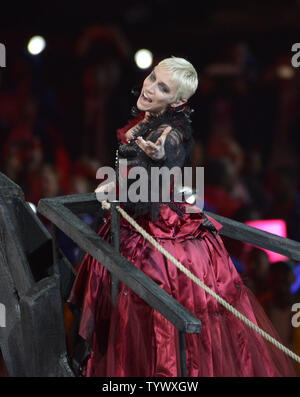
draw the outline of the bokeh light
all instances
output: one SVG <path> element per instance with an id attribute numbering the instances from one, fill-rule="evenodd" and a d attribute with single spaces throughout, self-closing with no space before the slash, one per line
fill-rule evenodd
<path id="1" fill-rule="evenodd" d="M 149 68 L 152 64 L 153 60 L 153 56 L 152 52 L 146 49 L 141 49 L 136 52 L 134 57 L 137 67 L 141 69 L 145 69 Z"/>
<path id="2" fill-rule="evenodd" d="M 28 52 L 33 55 L 37 55 L 41 53 L 45 48 L 46 47 L 46 43 L 45 39 L 41 36 L 33 36 L 29 41 L 27 47 Z"/>
<path id="3" fill-rule="evenodd" d="M 256 228 L 260 230 L 268 232 L 281 237 L 287 238 L 287 226 L 285 221 L 281 219 L 267 219 L 263 220 L 256 220 L 246 221 L 245 224 Z M 263 250 L 268 254 L 269 259 L 270 263 L 273 263 L 279 261 L 285 261 L 289 259 L 285 256 L 275 252 L 261 248 Z"/>

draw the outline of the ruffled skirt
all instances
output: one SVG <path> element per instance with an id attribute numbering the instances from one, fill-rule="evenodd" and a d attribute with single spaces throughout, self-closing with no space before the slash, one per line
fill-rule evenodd
<path id="1" fill-rule="evenodd" d="M 74 305 L 81 310 L 79 335 L 90 344 L 92 351 L 83 368 L 83 375 L 91 377 L 111 376 L 116 377 L 173 377 L 180 376 L 178 336 L 177 329 L 157 311 L 153 309 L 123 283 L 119 283 L 120 292 L 116 303 L 113 307 L 111 300 L 111 279 L 108 270 L 90 256 L 86 255 L 79 269 L 69 300 Z M 122 217 L 120 232 L 120 252 L 188 310 L 201 320 L 202 324 L 201 334 L 185 334 L 188 377 L 254 377 L 295 376 L 293 364 L 287 356 L 238 319 L 178 269 L 137 232 Z M 204 219 L 200 213 L 185 214 L 181 217 L 166 205 L 161 208 L 159 220 L 152 222 L 145 216 L 135 220 L 149 233 L 171 254 L 203 282 L 249 319 L 279 341 L 278 336 L 267 316 L 253 294 L 243 283 L 230 258 L 218 233 L 213 233 L 203 225 Z M 108 221 L 99 229 L 99 234 L 104 240 L 110 241 L 110 222 Z M 222 226 L 213 219 L 209 218 L 219 232 Z"/>

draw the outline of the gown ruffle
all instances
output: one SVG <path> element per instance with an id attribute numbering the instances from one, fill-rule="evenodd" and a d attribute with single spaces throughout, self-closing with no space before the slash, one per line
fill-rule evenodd
<path id="1" fill-rule="evenodd" d="M 83 366 L 82 375 L 90 377 L 175 377 L 180 376 L 178 336 L 177 329 L 158 312 L 152 308 L 122 283 L 118 283 L 120 292 L 115 307 L 111 302 L 110 273 L 98 262 L 87 253 L 80 267 L 70 296 L 69 301 L 81 310 L 79 334 L 91 346 L 92 352 Z M 201 334 L 185 334 L 188 377 L 260 377 L 295 376 L 295 372 L 291 359 L 243 323 L 185 275 L 159 252 L 121 217 L 120 238 L 120 252 L 199 319 L 202 323 Z M 209 216 L 218 233 L 213 232 L 203 225 L 204 219 L 201 213 L 186 213 L 181 217 L 167 205 L 162 205 L 159 218 L 153 223 L 148 216 L 140 216 L 135 220 L 168 251 L 196 276 L 249 319 L 279 341 L 278 335 L 262 308 L 252 293 L 243 283 L 228 253 L 218 232 L 223 226 Z M 98 234 L 104 239 L 110 242 L 110 223 L 109 218 L 100 229 Z M 188 204 L 180 204 L 183 211 Z"/>

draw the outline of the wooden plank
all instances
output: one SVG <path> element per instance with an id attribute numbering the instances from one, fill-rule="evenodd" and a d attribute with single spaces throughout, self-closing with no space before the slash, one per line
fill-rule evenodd
<path id="1" fill-rule="evenodd" d="M 201 321 L 194 316 L 145 274 L 124 257 L 115 251 L 114 248 L 100 237 L 95 232 L 68 209 L 54 199 L 43 199 L 39 201 L 38 210 L 41 214 L 50 220 L 82 248 L 109 270 L 113 274 L 117 276 L 121 282 L 125 284 L 152 307 L 158 311 L 180 331 L 187 333 L 200 333 L 201 327 Z"/>
<path id="2" fill-rule="evenodd" d="M 206 214 L 210 216 L 219 222 L 224 226 L 220 231 L 220 235 L 222 235 L 245 242 L 263 248 L 267 249 L 280 254 L 284 255 L 293 260 L 300 261 L 300 243 L 293 240 L 275 235 L 258 229 L 240 222 L 223 217 L 214 213 L 206 212 Z"/>

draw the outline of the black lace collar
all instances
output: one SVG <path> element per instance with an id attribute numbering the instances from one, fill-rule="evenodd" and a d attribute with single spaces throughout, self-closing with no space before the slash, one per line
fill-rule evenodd
<path id="1" fill-rule="evenodd" d="M 183 115 L 190 124 L 192 122 L 191 118 L 191 114 L 195 111 L 187 105 L 184 104 L 182 105 L 174 108 L 174 107 L 169 106 L 165 112 L 160 115 L 152 115 L 148 118 L 150 119 L 163 118 L 167 116 L 172 117 L 180 116 Z M 132 116 L 136 117 L 140 116 L 142 112 L 136 107 L 138 106 L 133 106 L 131 110 Z"/>
<path id="2" fill-rule="evenodd" d="M 191 118 L 191 114 L 194 110 L 186 105 L 182 105 L 175 108 L 169 106 L 166 111 L 161 114 L 157 115 L 150 115 L 146 121 L 140 122 L 134 132 L 134 136 L 136 137 L 140 136 L 144 137 L 150 132 L 157 129 L 161 125 L 166 124 L 170 125 L 174 128 L 179 128 L 183 133 L 183 141 L 189 141 L 192 137 Z M 136 117 L 140 117 L 142 112 L 135 106 L 132 109 L 132 114 Z"/>

